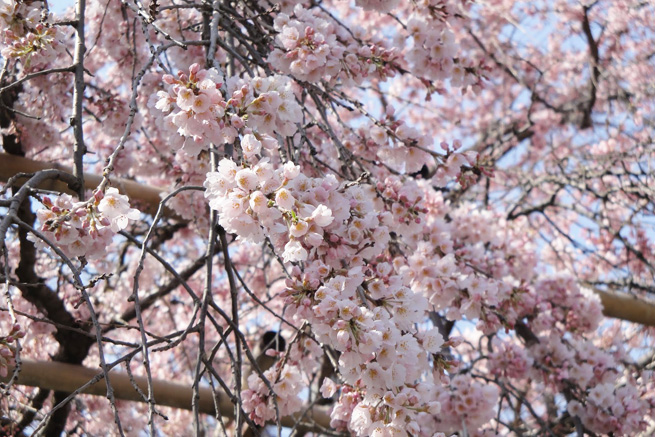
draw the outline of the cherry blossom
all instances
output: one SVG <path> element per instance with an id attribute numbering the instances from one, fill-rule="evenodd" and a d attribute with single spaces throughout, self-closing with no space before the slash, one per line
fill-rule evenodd
<path id="1" fill-rule="evenodd" d="M 361 436 L 638 435 L 651 433 L 655 411 L 651 318 L 654 267 L 653 202 L 653 5 L 643 1 L 549 2 L 417 0 L 202 2 L 79 2 L 65 12 L 44 1 L 0 0 L 1 101 L 0 272 L 3 300 L 0 311 L 1 434 L 104 435 L 246 435 L 270 432 Z M 81 386 L 95 376 L 102 396 L 81 394 Z M 182 401 L 168 395 L 172 386 Z"/>
<path id="2" fill-rule="evenodd" d="M 131 220 L 139 220 L 140 212 L 136 209 L 130 207 L 128 197 L 119 193 L 116 188 L 110 187 L 104 193 L 98 190 L 88 202 L 73 202 L 70 195 L 61 195 L 53 201 L 48 196 L 43 199 L 44 209 L 37 210 L 37 215 L 42 225 L 41 230 L 67 255 L 72 257 L 85 256 L 96 258 L 103 256 L 104 249 L 111 244 L 112 238 L 117 232 L 126 228 Z M 46 247 L 46 242 L 34 239 L 38 246 Z"/>

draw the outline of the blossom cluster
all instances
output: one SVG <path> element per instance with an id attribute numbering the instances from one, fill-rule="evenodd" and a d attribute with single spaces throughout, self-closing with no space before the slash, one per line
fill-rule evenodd
<path id="1" fill-rule="evenodd" d="M 479 328 L 484 332 L 493 332 L 506 323 L 510 325 L 534 305 L 533 295 L 516 283 L 507 279 L 527 281 L 533 277 L 532 267 L 536 261 L 524 257 L 519 241 L 526 240 L 524 244 L 529 244 L 520 230 L 505 229 L 504 234 L 494 232 L 495 226 L 507 224 L 490 211 L 473 210 L 467 205 L 453 210 L 445 204 L 440 193 L 426 191 L 422 206 L 428 211 L 430 219 L 419 228 L 402 230 L 405 241 L 415 241 L 412 253 L 396 265 L 399 273 L 409 278 L 412 289 L 423 293 L 434 308 L 445 311 L 446 317 L 451 320 L 458 320 L 465 317 L 471 320 L 479 319 Z M 505 257 L 514 257 L 523 256 L 523 263 L 514 265 L 504 262 Z M 453 219 L 448 221 L 443 218 L 446 213 Z M 408 231 L 416 231 L 413 235 Z"/>
<path id="2" fill-rule="evenodd" d="M 464 187 L 476 181 L 479 176 L 493 177 L 493 171 L 481 162 L 479 155 L 471 151 L 461 151 L 461 141 L 455 140 L 450 144 L 444 141 L 439 144 L 440 152 L 434 151 L 434 139 L 427 135 L 422 134 L 419 129 L 410 125 L 407 121 L 396 116 L 393 106 L 388 106 L 383 117 L 373 123 L 368 123 L 357 130 L 357 134 L 347 135 L 343 143 L 354 154 L 369 160 L 379 161 L 398 173 L 413 175 L 424 174 L 422 177 L 431 179 L 434 186 L 443 187 L 455 181 Z"/>
<path id="3" fill-rule="evenodd" d="M 256 165 L 239 169 L 231 159 L 224 159 L 219 162 L 218 171 L 208 173 L 205 185 L 210 207 L 219 211 L 219 223 L 229 232 L 234 233 L 246 241 L 261 242 L 267 235 L 280 244 L 284 244 L 283 259 L 294 262 L 307 260 L 308 251 L 323 244 L 323 229 L 331 224 L 334 219 L 333 211 L 320 201 L 326 201 L 336 186 L 325 183 L 319 200 L 316 195 L 310 200 L 307 191 L 314 188 L 310 179 L 300 175 L 299 167 L 290 162 L 275 170 L 268 158 L 263 158 Z M 256 138 L 247 135 L 243 142 L 257 142 Z M 283 241 L 277 236 L 288 235 L 287 241 Z"/>
<path id="4" fill-rule="evenodd" d="M 430 80 L 441 80 L 450 79 L 452 85 L 464 87 L 475 84 L 478 80 L 475 72 L 476 70 L 470 60 L 465 60 L 458 56 L 459 46 L 452 30 L 441 20 L 430 19 L 428 15 L 414 14 L 407 23 L 407 30 L 412 41 L 412 46 L 405 57 L 412 66 L 412 71 L 418 76 Z"/>
<path id="5" fill-rule="evenodd" d="M 438 353 L 445 342 L 437 330 L 417 331 L 416 324 L 424 315 L 427 304 L 424 298 L 406 287 L 400 277 L 394 274 L 391 263 L 381 262 L 374 266 L 345 269 L 329 268 L 318 261 L 306 266 L 302 274 L 297 266 L 292 273 L 292 279 L 287 280 L 287 301 L 292 304 L 294 321 L 309 321 L 318 340 L 340 352 L 339 371 L 342 380 L 340 397 L 332 413 L 331 426 L 338 429 L 349 429 L 358 435 L 371 435 L 377 429 L 408 429 L 418 433 L 420 416 L 439 412 L 439 404 L 432 396 L 434 384 L 427 354 Z M 326 390 L 327 396 L 334 390 Z"/>
<path id="6" fill-rule="evenodd" d="M 292 365 L 282 365 L 282 361 L 277 361 L 273 367 L 265 371 L 264 375 L 271 384 L 275 393 L 271 393 L 267 385 L 255 372 L 248 377 L 248 388 L 242 392 L 243 404 L 244 411 L 248 413 L 254 423 L 262 426 L 276 419 L 276 406 L 281 418 L 299 411 L 302 407 L 303 402 L 300 396 L 301 389 L 304 385 L 301 379 L 301 373 L 298 368 Z"/>
<path id="7" fill-rule="evenodd" d="M 580 289 L 571 277 L 562 276 L 542 279 L 534 284 L 539 297 L 531 327 L 538 335 L 538 343 L 526 350 L 535 362 L 540 363 L 541 371 L 532 375 L 544 377 L 551 384 L 562 390 L 572 386 L 577 387 L 574 397 L 568 403 L 567 407 L 570 414 L 579 417 L 587 428 L 594 432 L 606 434 L 633 435 L 643 430 L 646 425 L 644 418 L 655 405 L 655 401 L 645 396 L 645 390 L 638 388 L 637 382 L 630 375 L 626 377 L 621 370 L 622 361 L 627 361 L 620 349 L 616 355 L 602 349 L 581 335 L 597 329 L 602 318 L 598 297 Z M 564 332 L 569 332 L 568 336 L 564 338 Z"/>
<path id="8" fill-rule="evenodd" d="M 496 385 L 483 385 L 467 375 L 458 375 L 453 377 L 448 387 L 439 394 L 438 399 L 441 404 L 441 414 L 432 417 L 431 420 L 436 420 L 438 429 L 449 434 L 464 430 L 475 431 L 490 420 L 496 413 L 496 407 L 500 391 Z"/>
<path id="9" fill-rule="evenodd" d="M 569 402 L 568 411 L 571 415 L 579 417 L 586 428 L 594 432 L 606 434 L 629 435 L 645 429 L 645 423 L 642 418 L 646 416 L 653 405 L 643 401 L 644 391 L 638 389 L 634 383 L 616 387 L 614 383 L 608 383 L 596 385 L 588 390 L 586 402 L 582 403 L 576 400 Z"/>
<path id="10" fill-rule="evenodd" d="M 587 333 L 597 328 L 603 317 L 602 310 L 598 297 L 589 290 L 579 287 L 575 282 L 572 277 L 563 275 L 557 276 L 555 275 L 549 278 L 541 278 L 534 284 L 540 298 L 539 304 L 539 317 L 534 320 L 533 325 L 537 331 L 546 330 L 548 326 L 558 323 L 567 331 L 577 333 Z"/>
<path id="11" fill-rule="evenodd" d="M 106 254 L 106 247 L 111 244 L 113 236 L 119 231 L 126 228 L 130 220 L 139 220 L 140 214 L 138 210 L 130 207 L 128 197 L 119 193 L 116 188 L 107 188 L 106 192 L 96 191 L 90 200 L 83 202 L 73 202 L 73 198 L 66 194 L 61 195 L 54 200 L 44 196 L 42 203 L 45 208 L 37 210 L 37 217 L 42 224 L 41 230 L 48 239 L 59 247 L 65 255 L 70 257 L 85 256 L 91 258 L 100 258 Z M 36 239 L 35 242 L 41 247 L 47 247 L 43 241 Z"/>
<path id="12" fill-rule="evenodd" d="M 277 32 L 276 41 L 280 46 L 270 53 L 268 60 L 273 67 L 300 80 L 310 82 L 341 79 L 359 84 L 366 78 L 376 77 L 384 79 L 394 74 L 393 62 L 397 55 L 395 51 L 372 42 L 364 45 L 355 39 L 342 27 L 333 22 L 315 9 L 306 9 L 299 4 L 294 8 L 293 17 L 283 13 L 277 15 L 274 24 Z"/>
<path id="13" fill-rule="evenodd" d="M 229 232 L 236 234 L 245 241 L 260 242 L 267 236 L 286 262 L 299 262 L 318 256 L 334 260 L 349 259 L 357 253 L 359 261 L 383 249 L 388 238 L 363 188 L 356 185 L 345 187 L 331 174 L 323 178 L 310 178 L 301 173 L 299 166 L 289 162 L 275 169 L 268 158 L 263 158 L 257 164 L 240 168 L 230 158 L 219 161 L 218 171 L 208 173 L 205 185 L 210 207 L 219 211 L 219 222 Z M 337 261 L 331 261 L 336 266 L 341 267 Z"/>
<path id="14" fill-rule="evenodd" d="M 494 346 L 494 350 L 488 357 L 489 361 L 488 366 L 492 374 L 503 378 L 516 379 L 522 379 L 528 376 L 534 362 L 533 358 L 529 355 L 525 349 L 516 344 L 505 341 L 503 342 L 495 342 Z"/>
<path id="15" fill-rule="evenodd" d="M 48 15 L 42 16 L 42 10 L 30 2 L 20 2 L 13 0 L 5 0 L 0 3 L 0 40 L 0 53 L 4 59 L 21 59 L 25 69 L 31 69 L 40 68 L 49 64 L 60 56 L 65 55 L 65 46 L 60 41 L 63 37 L 59 28 L 50 24 Z"/>
<path id="16" fill-rule="evenodd" d="M 431 155 L 427 152 L 432 146 L 433 139 L 407 124 L 404 120 L 394 118 L 394 111 L 393 107 L 388 107 L 384 118 L 367 130 L 372 141 L 378 146 L 377 157 L 382 162 L 403 173 L 414 173 L 420 171 L 423 166 L 434 161 Z"/>
<path id="17" fill-rule="evenodd" d="M 238 167 L 231 159 L 219 161 L 218 172 L 209 173 L 205 184 L 210 206 L 219 212 L 219 223 L 228 231 L 247 241 L 259 242 L 268 237 L 286 262 L 304 264 L 293 266 L 287 284 L 287 301 L 293 306 L 293 320 L 310 322 L 317 339 L 340 352 L 339 369 L 344 384 L 357 396 L 358 402 L 338 404 L 333 415 L 334 426 L 347 426 L 359 435 L 368 435 L 377 427 L 409 426 L 418 430 L 418 415 L 437 410 L 439 405 L 428 396 L 430 383 L 425 381 L 419 390 L 416 383 L 431 372 L 427 354 L 439 352 L 444 341 L 437 330 L 417 331 L 415 327 L 421 321 L 428 306 L 426 299 L 408 288 L 389 262 L 369 263 L 383 253 L 389 239 L 387 224 L 392 216 L 385 203 L 372 201 L 373 187 L 362 184 L 340 184 L 330 174 L 323 179 L 306 177 L 297 166 L 290 162 L 275 170 L 266 157 L 255 165 Z M 253 409 L 259 421 L 271 416 L 271 406 L 259 401 L 260 410 Z M 349 424 L 344 419 L 352 416 Z"/>
<path id="18" fill-rule="evenodd" d="M 581 338 L 563 339 L 561 333 L 539 336 L 539 343 L 527 350 L 536 362 L 540 362 L 541 372 L 531 372 L 534 377 L 545 376 L 546 381 L 561 390 L 570 390 L 574 386 L 573 397 L 567 404 L 568 412 L 573 416 L 577 416 L 588 429 L 594 432 L 605 434 L 632 435 L 644 430 L 646 426 L 645 418 L 654 406 L 654 400 L 647 397 L 646 392 L 631 376 L 625 377 L 621 371 L 622 364 L 611 354 L 604 351 L 589 341 Z"/>
<path id="19" fill-rule="evenodd" d="M 163 80 L 168 86 L 168 91 L 160 91 L 153 95 L 148 106 L 154 108 L 165 115 L 157 119 L 163 133 L 170 136 L 170 147 L 174 150 L 184 149 L 187 154 L 197 155 L 203 150 L 207 150 L 210 144 L 220 145 L 233 142 L 242 133 L 256 134 L 260 141 L 271 143 L 275 141 L 273 135 L 278 134 L 285 136 L 292 135 L 296 129 L 295 124 L 301 121 L 300 107 L 297 103 L 289 79 L 282 76 L 275 76 L 245 80 L 237 77 L 229 78 L 225 85 L 222 76 L 216 69 L 201 69 L 199 64 L 193 64 L 189 69 L 189 74 L 179 73 L 177 78 L 171 75 L 164 75 Z"/>
<path id="20" fill-rule="evenodd" d="M 6 377 L 8 373 L 8 368 L 13 365 L 16 355 L 16 348 L 14 345 L 16 341 L 24 337 L 25 333 L 18 324 L 13 324 L 8 335 L 4 336 L 0 336 L 0 377 Z"/>

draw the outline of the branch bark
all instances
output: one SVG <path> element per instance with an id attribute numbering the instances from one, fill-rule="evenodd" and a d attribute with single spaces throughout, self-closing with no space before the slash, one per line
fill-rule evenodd
<path id="1" fill-rule="evenodd" d="M 74 57 L 75 76 L 73 96 L 73 109 L 70 122 L 74 132 L 74 166 L 73 173 L 78 180 L 77 193 L 80 199 L 83 200 L 84 194 L 84 185 L 83 158 L 87 150 L 84 142 L 83 123 L 82 116 L 85 84 L 84 81 L 84 55 L 86 51 L 85 44 L 85 16 L 86 0 L 77 0 L 76 5 L 76 37 Z"/>

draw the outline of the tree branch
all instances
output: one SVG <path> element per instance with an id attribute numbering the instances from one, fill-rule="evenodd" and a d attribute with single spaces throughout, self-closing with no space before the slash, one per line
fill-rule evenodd
<path id="1" fill-rule="evenodd" d="M 76 5 L 76 36 L 74 58 L 75 75 L 73 95 L 73 108 L 70 123 L 73 128 L 74 134 L 74 167 L 73 172 L 78 182 L 76 188 L 77 194 L 80 200 L 84 200 L 84 185 L 83 158 L 87 151 L 84 141 L 82 116 L 85 85 L 84 80 L 84 56 L 86 51 L 85 42 L 85 18 L 86 0 L 77 0 Z"/>

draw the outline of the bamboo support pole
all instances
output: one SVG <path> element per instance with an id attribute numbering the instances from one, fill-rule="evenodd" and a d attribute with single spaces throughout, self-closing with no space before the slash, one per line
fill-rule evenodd
<path id="1" fill-rule="evenodd" d="M 107 391 L 106 383 L 102 380 L 102 371 L 81 366 L 49 361 L 35 361 L 23 359 L 21 363 L 21 370 L 15 383 L 17 384 L 70 393 L 74 392 L 95 378 L 100 378 L 98 381 L 84 388 L 81 393 L 106 397 Z M 190 384 L 186 385 L 168 381 L 153 379 L 153 392 L 157 405 L 192 410 L 193 389 Z M 299 420 L 303 429 L 329 428 L 330 419 L 328 408 L 315 406 L 303 416 L 301 412 L 281 419 L 282 426 L 293 427 Z M 111 371 L 109 375 L 115 398 L 130 401 L 147 402 L 133 387 L 128 374 Z M 216 415 L 215 407 L 211 387 L 199 387 L 199 411 L 205 414 Z M 219 414 L 227 419 L 232 419 L 234 415 L 234 405 L 224 393 L 217 392 Z M 142 392 L 147 393 L 147 378 L 134 375 L 133 379 Z M 0 377 L 0 382 L 5 383 L 9 381 L 14 369 L 10 368 L 7 377 Z"/>
<path id="2" fill-rule="evenodd" d="M 73 392 L 95 378 L 102 375 L 102 371 L 76 365 L 50 361 L 35 361 L 23 359 L 21 363 L 20 371 L 16 384 L 43 388 L 56 391 Z M 191 410 L 192 392 L 192 387 L 173 382 L 157 380 L 152 383 L 156 386 L 154 393 L 157 404 Z M 115 391 L 116 398 L 124 400 L 146 402 L 133 386 L 127 373 L 109 372 L 111 385 Z M 201 387 L 199 404 L 201 412 L 214 415 L 215 411 L 211 390 L 207 387 Z M 101 379 L 82 390 L 81 393 L 102 396 L 106 396 L 107 390 L 105 382 Z M 225 395 L 218 395 L 219 407 L 222 415 L 227 415 L 234 407 Z M 135 375 L 134 380 L 143 393 L 147 393 L 147 378 Z M 0 379 L 6 383 L 14 370 L 10 369 L 7 377 Z"/>
<path id="3" fill-rule="evenodd" d="M 603 307 L 603 314 L 607 317 L 615 318 L 632 322 L 647 326 L 655 326 L 655 303 L 625 294 L 613 293 L 597 289 L 592 290 L 599 296 Z"/>
<path id="4" fill-rule="evenodd" d="M 111 186 L 116 188 L 122 193 L 127 195 L 131 201 L 139 202 L 135 206 L 141 211 L 153 215 L 155 214 L 161 200 L 160 195 L 165 191 L 156 187 L 144 185 L 134 181 L 120 178 L 110 177 Z M 5 182 L 13 176 L 19 173 L 35 173 L 42 170 L 55 169 L 67 172 L 72 174 L 72 168 L 60 164 L 37 161 L 18 156 L 0 153 L 0 181 Z M 61 181 L 50 179 L 37 188 L 74 195 L 75 191 L 69 188 L 67 184 Z M 94 174 L 84 173 L 85 189 L 93 189 L 101 182 L 102 177 Z M 29 179 L 28 177 L 18 181 L 17 186 Z M 167 210 L 169 216 L 175 214 Z"/>

